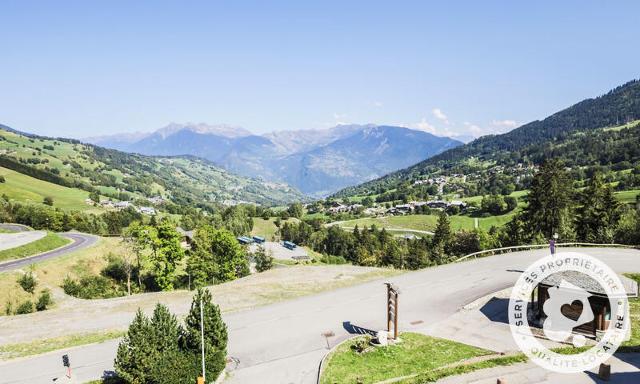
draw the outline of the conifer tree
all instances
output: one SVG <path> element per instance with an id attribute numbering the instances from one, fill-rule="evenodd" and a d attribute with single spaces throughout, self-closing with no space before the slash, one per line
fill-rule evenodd
<path id="1" fill-rule="evenodd" d="M 577 210 L 576 232 L 580 240 L 597 243 L 609 243 L 613 240 L 617 223 L 619 219 L 619 204 L 616 200 L 610 187 L 604 183 L 601 173 L 596 172 L 589 180 L 585 189 L 580 194 L 580 206 Z"/>
<path id="2" fill-rule="evenodd" d="M 136 384 L 143 384 L 147 382 L 150 370 L 154 364 L 157 357 L 156 348 L 153 343 L 153 330 L 149 320 L 139 308 L 133 321 L 130 325 L 126 334 L 118 346 L 117 355 L 114 364 L 117 375 L 127 383 Z"/>
<path id="3" fill-rule="evenodd" d="M 440 247 L 445 254 L 449 251 L 450 244 L 452 240 L 452 234 L 449 220 L 448 216 L 446 212 L 442 211 L 439 216 L 437 226 L 434 233 L 432 244 L 435 248 Z"/>
<path id="4" fill-rule="evenodd" d="M 525 212 L 525 221 L 532 238 L 538 235 L 548 239 L 557 233 L 564 240 L 570 240 L 574 238 L 574 232 L 572 216 L 574 193 L 572 181 L 559 160 L 552 159 L 545 162 L 532 180 L 528 197 L 529 204 Z"/>
<path id="5" fill-rule="evenodd" d="M 201 347 L 200 306 L 202 301 L 204 320 L 204 327 L 205 355 L 207 374 L 208 378 L 216 378 L 224 368 L 226 363 L 226 352 L 228 335 L 226 326 L 222 319 L 219 307 L 212 302 L 212 297 L 208 290 L 199 288 L 192 301 L 191 308 L 185 320 L 185 324 L 184 335 L 182 341 L 182 346 L 183 350 L 197 356 L 201 354 Z"/>

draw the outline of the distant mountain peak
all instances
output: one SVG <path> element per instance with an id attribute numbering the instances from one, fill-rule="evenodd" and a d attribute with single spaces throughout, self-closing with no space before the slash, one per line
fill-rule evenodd
<path id="1" fill-rule="evenodd" d="M 234 126 L 223 124 L 212 125 L 204 123 L 193 123 L 189 122 L 184 124 L 173 122 L 153 133 L 160 135 L 163 139 L 171 135 L 184 130 L 200 134 L 205 134 L 223 136 L 223 137 L 232 138 L 244 137 L 252 135 L 250 131 L 238 126 Z"/>

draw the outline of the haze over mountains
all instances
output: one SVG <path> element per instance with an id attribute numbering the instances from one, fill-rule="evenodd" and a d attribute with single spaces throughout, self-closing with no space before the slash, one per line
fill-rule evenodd
<path id="1" fill-rule="evenodd" d="M 119 150 L 149 155 L 192 155 L 207 159 L 230 171 L 244 176 L 261 178 L 265 180 L 286 182 L 308 195 L 319 197 L 328 195 L 345 187 L 361 183 L 414 164 L 462 144 L 459 140 L 433 135 L 427 132 L 394 126 L 362 125 L 340 125 L 330 129 L 318 130 L 283 131 L 260 135 L 256 135 L 242 128 L 223 125 L 191 124 L 173 124 L 151 133 L 122 134 L 84 139 L 90 143 Z"/>

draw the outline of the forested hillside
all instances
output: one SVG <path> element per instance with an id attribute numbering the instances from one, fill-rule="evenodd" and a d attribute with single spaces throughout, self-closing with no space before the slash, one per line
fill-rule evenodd
<path id="1" fill-rule="evenodd" d="M 64 186 L 77 188 L 91 192 L 96 191 L 105 196 L 120 200 L 130 200 L 144 197 L 161 196 L 179 204 L 195 205 L 221 203 L 251 202 L 268 205 L 276 205 L 304 198 L 299 192 L 283 184 L 267 183 L 252 179 L 231 174 L 213 165 L 205 160 L 193 157 L 153 157 L 126 153 L 79 142 L 75 140 L 41 137 L 19 132 L 0 125 L 0 166 L 43 180 Z"/>
<path id="2" fill-rule="evenodd" d="M 581 180 L 593 170 L 598 169 L 607 173 L 611 171 L 619 173 L 609 175 L 612 182 L 621 182 L 621 186 L 637 186 L 638 180 L 629 180 L 628 172 L 640 163 L 640 81 L 634 80 L 599 97 L 585 100 L 540 121 L 533 121 L 505 134 L 484 136 L 468 144 L 444 152 L 408 168 L 356 187 L 344 189 L 335 195 L 341 197 L 357 195 L 378 194 L 404 187 L 418 180 L 437 175 L 478 175 L 487 172 L 495 179 L 505 178 L 500 184 L 511 183 L 518 188 L 525 188 L 528 177 L 526 173 L 518 172 L 515 168 L 526 169 L 540 164 L 546 158 L 558 158 L 568 167 L 572 168 L 575 178 Z M 485 187 L 459 186 L 464 196 L 472 192 L 479 194 L 494 192 Z M 486 185 L 489 178 L 478 178 Z"/>

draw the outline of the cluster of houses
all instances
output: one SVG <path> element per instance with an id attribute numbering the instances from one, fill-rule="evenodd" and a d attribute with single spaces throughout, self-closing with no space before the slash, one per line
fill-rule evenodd
<path id="1" fill-rule="evenodd" d="M 467 207 L 467 202 L 456 200 L 449 201 L 439 200 L 430 200 L 428 201 L 412 201 L 405 204 L 399 204 L 389 208 L 385 208 L 384 206 L 377 206 L 366 208 L 366 210 L 362 204 L 352 204 L 348 205 L 337 202 L 333 202 L 331 207 L 327 208 L 326 212 L 334 214 L 339 213 L 362 213 L 368 216 L 399 215 L 411 214 L 421 207 L 425 206 L 434 209 L 447 209 L 454 206 L 462 210 Z"/>
<path id="2" fill-rule="evenodd" d="M 327 212 L 335 214 L 336 213 L 356 212 L 364 208 L 365 207 L 361 204 L 354 204 L 346 205 L 341 203 L 335 202 L 333 202 L 331 207 L 327 208 Z"/>
<path id="3" fill-rule="evenodd" d="M 437 200 L 432 200 L 428 201 L 414 201 L 404 204 L 395 205 L 394 207 L 388 208 L 385 212 L 386 214 L 395 215 L 401 215 L 410 214 L 417 210 L 416 209 L 421 207 L 426 206 L 432 209 L 447 209 L 451 207 L 457 207 L 461 210 L 467 207 L 467 203 L 462 201 L 456 200 L 451 201 Z"/>
<path id="4" fill-rule="evenodd" d="M 134 208 L 138 212 L 142 214 L 153 216 L 157 214 L 155 207 L 143 206 L 138 207 L 129 201 L 113 201 L 108 199 L 101 201 L 97 203 L 90 199 L 86 199 L 85 203 L 89 205 L 102 206 L 100 207 L 119 210 L 123 210 L 129 208 Z"/>

